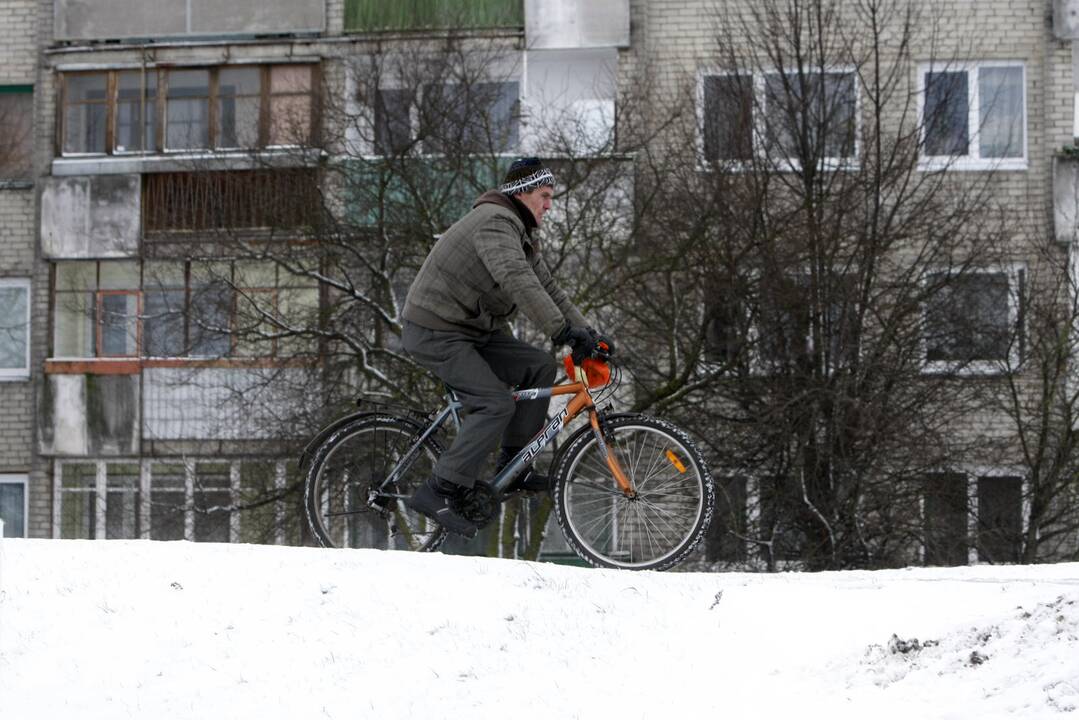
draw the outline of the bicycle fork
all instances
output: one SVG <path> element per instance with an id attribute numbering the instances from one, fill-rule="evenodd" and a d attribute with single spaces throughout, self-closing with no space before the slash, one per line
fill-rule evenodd
<path id="1" fill-rule="evenodd" d="M 623 494 L 631 498 L 636 496 L 636 491 L 623 469 L 615 451 L 606 444 L 604 437 L 603 424 L 594 406 L 589 409 L 589 420 L 598 446 L 606 463 Z"/>

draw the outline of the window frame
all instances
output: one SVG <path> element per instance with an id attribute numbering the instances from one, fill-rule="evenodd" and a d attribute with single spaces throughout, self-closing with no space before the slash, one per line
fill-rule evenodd
<path id="1" fill-rule="evenodd" d="M 747 172 L 753 169 L 755 163 L 766 161 L 774 165 L 773 169 L 783 172 L 800 172 L 801 164 L 797 158 L 783 155 L 769 156 L 762 147 L 767 130 L 767 123 L 760 110 L 767 114 L 766 78 L 770 75 L 790 74 L 800 72 L 798 67 L 785 67 L 765 72 L 758 70 L 730 70 L 707 66 L 698 69 L 696 76 L 695 112 L 697 125 L 696 134 L 697 169 L 701 171 L 715 171 L 722 168 L 738 172 Z M 747 160 L 728 158 L 711 159 L 706 153 L 705 142 L 707 118 L 705 114 L 705 85 L 708 77 L 749 76 L 753 90 L 750 125 L 751 159 Z M 849 75 L 854 83 L 854 146 L 850 157 L 838 156 L 822 158 L 821 169 L 827 171 L 857 170 L 860 166 L 860 155 L 862 148 L 862 94 L 859 89 L 857 68 L 852 65 L 841 64 L 827 67 L 822 71 L 816 68 L 802 69 L 806 74 L 823 75 Z"/>
<path id="2" fill-rule="evenodd" d="M 969 479 L 968 496 L 972 511 L 971 526 L 968 531 L 973 539 L 973 554 L 979 564 L 993 560 L 988 553 L 983 552 L 986 548 L 986 541 L 991 544 L 994 539 L 991 535 L 996 531 L 1003 529 L 999 526 L 989 526 L 983 516 L 984 506 L 983 483 L 1006 482 L 1018 491 L 1019 503 L 1015 510 L 1018 515 L 1018 535 L 1013 539 L 1017 541 L 1013 547 L 1017 556 L 1021 557 L 1023 541 L 1026 533 L 1030 507 L 1028 474 L 1020 467 L 974 467 L 968 474 Z M 1014 564 L 1021 561 L 1002 562 L 998 559 L 994 564 Z"/>
<path id="3" fill-rule="evenodd" d="M 960 156 L 919 154 L 918 169 L 924 171 L 956 170 L 963 171 L 1006 170 L 1024 171 L 1029 169 L 1029 102 L 1027 64 L 1024 60 L 979 60 L 967 62 L 940 65 L 930 62 L 918 63 L 916 89 L 920 148 L 925 149 L 927 140 L 925 115 L 926 93 L 926 77 L 929 73 L 952 72 L 964 72 L 968 78 L 968 103 L 967 114 L 968 154 Z M 984 68 L 1004 68 L 1019 67 L 1022 79 L 1022 156 L 1017 158 L 981 158 L 980 153 L 980 137 L 982 122 L 980 116 L 980 71 Z"/>
<path id="4" fill-rule="evenodd" d="M 152 103 L 148 103 L 146 99 L 148 68 L 134 68 L 130 69 L 118 69 L 109 71 L 112 76 L 107 82 L 111 82 L 111 91 L 106 100 L 107 133 L 106 144 L 106 154 L 119 157 L 144 155 L 157 153 L 160 145 L 158 127 L 161 121 L 159 116 L 161 111 L 159 76 L 155 73 L 154 99 Z M 120 74 L 126 72 L 136 72 L 141 70 L 142 79 L 140 85 L 141 96 L 138 104 L 139 110 L 138 119 L 139 131 L 143 147 L 139 150 L 116 150 L 119 128 L 120 83 L 119 78 Z M 147 107 L 153 104 L 154 121 L 149 135 L 146 134 Z M 61 153 L 60 157 L 100 157 L 98 153 L 87 153 L 67 155 Z M 66 112 L 61 114 L 62 122 L 66 122 Z M 147 149 L 147 145 L 151 145 L 151 149 Z"/>
<path id="5" fill-rule="evenodd" d="M 14 473 L 0 473 L 0 485 L 21 485 L 23 489 L 23 535 L 13 537 L 29 538 L 29 476 L 26 474 Z M 5 533 L 7 527 L 7 523 L 3 523 Z M 0 541 L 3 540 L 4 535 L 0 533 Z"/>
<path id="6" fill-rule="evenodd" d="M 60 73 L 59 111 L 56 126 L 56 142 L 55 155 L 59 157 L 79 158 L 98 157 L 114 154 L 111 151 L 113 139 L 111 133 L 113 113 L 111 112 L 113 79 L 116 71 L 112 70 L 97 71 L 93 70 L 79 70 Z M 68 109 L 73 104 L 83 105 L 98 104 L 103 104 L 105 108 L 104 153 L 95 152 L 79 151 L 67 152 L 65 148 L 68 126 Z M 105 96 L 100 102 L 78 101 L 72 101 L 68 99 L 70 78 L 104 73 L 105 85 Z"/>
<path id="7" fill-rule="evenodd" d="M 401 87 L 399 83 L 388 82 L 373 89 L 379 95 L 378 104 L 383 105 L 380 94 L 384 92 L 405 91 L 411 94 L 408 109 L 408 153 L 401 153 L 391 150 L 391 154 L 385 154 L 380 146 L 378 134 L 379 118 L 379 107 L 370 102 L 365 102 L 358 97 L 359 84 L 351 72 L 347 88 L 350 111 L 360 117 L 370 129 L 370 139 L 361 138 L 354 127 L 346 128 L 345 146 L 358 151 L 364 159 L 375 160 L 392 157 L 444 158 L 447 154 L 429 150 L 430 142 L 418 137 L 422 129 L 422 107 L 429 86 L 445 88 L 468 84 L 457 82 L 440 82 L 420 85 L 414 93 L 407 87 Z M 524 110 L 526 101 L 524 76 L 511 75 L 506 77 L 480 80 L 472 85 L 517 85 L 515 100 L 518 112 L 510 117 L 516 120 L 517 144 L 509 148 L 495 150 L 489 153 L 493 157 L 516 157 L 521 153 L 525 135 Z M 462 157 L 480 157 L 489 155 L 485 151 L 467 154 Z"/>
<path id="8" fill-rule="evenodd" d="M 154 524 L 154 492 L 179 495 L 180 504 L 161 506 L 167 512 L 178 510 L 182 539 L 194 542 L 211 542 L 215 540 L 201 538 L 197 514 L 207 510 L 199 504 L 207 493 L 229 493 L 231 508 L 213 511 L 216 520 L 227 512 L 228 543 L 246 542 L 247 523 L 258 524 L 263 518 L 243 514 L 238 507 L 248 486 L 244 481 L 245 466 L 273 476 L 275 488 L 283 491 L 288 474 L 298 471 L 289 458 L 261 456 L 229 457 L 211 456 L 138 458 L 114 457 L 57 458 L 52 463 L 52 538 L 76 537 L 64 523 L 68 502 L 78 502 L 81 496 L 92 498 L 92 525 L 81 539 L 102 540 L 109 538 L 109 501 L 120 494 L 135 494 L 134 539 L 158 540 L 162 529 L 174 529 L 164 523 Z M 297 532 L 288 534 L 283 522 L 286 511 L 297 511 L 290 504 L 289 496 L 283 495 L 272 503 L 274 526 L 269 536 L 276 545 L 301 545 L 306 531 L 298 526 Z M 69 465 L 93 468 L 93 482 L 81 487 L 63 487 L 63 470 Z M 110 483 L 109 467 L 123 466 L 138 470 L 138 484 L 123 486 Z M 207 477 L 224 478 L 227 467 L 228 483 L 203 484 L 202 480 Z M 206 472 L 207 467 L 214 467 L 216 471 Z M 29 508 L 27 490 L 24 500 Z"/>
<path id="9" fill-rule="evenodd" d="M 100 289 L 94 290 L 95 300 L 95 357 L 108 360 L 125 359 L 142 356 L 142 321 L 143 313 L 142 292 L 141 288 L 136 290 L 124 289 Z M 134 328 L 135 332 L 134 343 L 135 354 L 106 354 L 104 350 L 106 319 L 105 298 L 115 296 L 134 297 L 135 303 Z M 132 321 L 131 317 L 124 315 L 125 326 Z"/>
<path id="10" fill-rule="evenodd" d="M 58 119 L 55 136 L 55 158 L 62 159 L 180 155 L 297 148 L 303 145 L 269 143 L 273 97 L 308 96 L 309 104 L 307 145 L 317 144 L 320 65 L 317 61 L 306 59 L 292 62 L 242 62 L 218 64 L 158 65 L 58 70 L 60 90 Z M 220 146 L 219 141 L 219 77 L 222 70 L 256 67 L 260 72 L 259 108 L 256 145 L 250 147 Z M 169 74 L 186 71 L 204 71 L 208 72 L 206 130 L 206 147 L 170 148 L 168 138 Z M 68 108 L 73 104 L 68 99 L 68 82 L 71 77 L 87 75 L 104 75 L 106 87 L 105 106 L 105 143 L 103 152 L 66 152 L 65 139 L 68 128 Z M 119 109 L 119 73 L 141 70 L 146 74 L 155 73 L 154 120 L 152 138 L 144 137 L 142 150 L 116 150 L 116 128 Z M 308 67 L 310 80 L 307 93 L 271 94 L 269 86 L 272 69 L 279 66 Z M 144 80 L 140 120 L 145 123 L 147 101 L 145 95 L 147 84 Z"/>
<path id="11" fill-rule="evenodd" d="M 31 376 L 31 345 L 32 335 L 31 331 L 32 309 L 32 283 L 30 278 L 14 278 L 0 277 L 0 288 L 7 287 L 25 288 L 26 294 L 26 311 L 25 334 L 26 340 L 25 365 L 24 369 L 12 368 L 0 368 L 0 382 L 21 381 L 28 380 Z"/>
<path id="12" fill-rule="evenodd" d="M 142 293 L 141 288 L 101 288 L 101 263 L 135 263 L 139 271 L 141 286 L 141 262 L 128 258 L 111 260 L 59 260 L 51 263 L 50 272 L 50 360 L 73 361 L 118 361 L 134 360 L 141 357 Z M 58 327 L 57 319 L 60 308 L 57 301 L 59 296 L 71 296 L 79 294 L 93 296 L 92 306 L 88 309 L 92 312 L 93 342 L 94 354 L 89 356 L 56 355 L 56 335 Z M 136 322 L 135 353 L 131 355 L 102 355 L 102 330 L 104 323 L 103 303 L 102 299 L 104 295 L 132 295 L 136 295 Z M 59 263 L 70 264 L 78 263 L 83 264 L 94 263 L 94 288 L 58 290 L 58 267 Z"/>
<path id="13" fill-rule="evenodd" d="M 1021 263 L 1004 265 L 990 265 L 967 271 L 959 277 L 968 278 L 973 275 L 1004 275 L 1008 281 L 1008 324 L 1010 337 L 1018 332 L 1017 341 L 1010 343 L 1007 359 L 1003 360 L 987 359 L 955 360 L 927 360 L 928 350 L 927 336 L 929 328 L 928 303 L 923 303 L 921 310 L 922 331 L 919 340 L 919 351 L 922 362 L 922 372 L 927 375 L 955 373 L 964 376 L 982 376 L 1001 375 L 1017 370 L 1024 360 L 1023 348 L 1025 333 L 1025 320 L 1020 301 L 1022 290 L 1026 281 L 1026 265 Z M 922 279 L 923 286 L 933 277 L 948 273 L 947 268 L 939 271 L 929 271 Z"/>
<path id="14" fill-rule="evenodd" d="M 726 304 L 731 310 L 731 316 L 737 316 L 745 325 L 745 334 L 740 347 L 734 348 L 734 356 L 722 358 L 707 348 L 700 365 L 703 373 L 715 372 L 727 367 L 736 367 L 740 356 L 744 355 L 750 375 L 758 377 L 771 377 L 783 373 L 784 364 L 776 362 L 774 357 L 764 352 L 765 332 L 762 326 L 761 313 L 767 309 L 770 301 L 760 289 L 760 272 L 752 272 L 751 277 L 752 283 L 749 287 L 756 288 L 748 304 L 745 297 L 732 296 L 734 301 Z M 798 336 L 799 345 L 803 350 L 798 355 L 792 352 L 791 359 L 816 353 L 809 321 L 806 334 Z M 808 270 L 798 273 L 789 273 L 784 276 L 786 287 L 795 286 L 806 287 L 809 283 L 812 273 Z M 831 278 L 833 285 L 839 282 L 858 282 L 853 274 L 832 273 Z M 834 360 L 826 371 L 831 374 L 849 364 L 838 362 Z M 829 321 L 834 328 L 842 329 L 844 321 L 839 314 Z M 710 298 L 705 300 L 704 315 L 711 316 L 714 306 Z M 719 296 L 732 285 L 730 283 L 717 284 L 715 294 Z M 861 311 L 861 301 L 855 300 L 847 305 L 856 313 Z M 862 356 L 863 348 L 860 344 L 857 349 L 858 357 Z M 835 306 L 830 306 L 827 312 L 831 313 Z M 834 336 L 828 340 L 834 342 Z M 845 322 L 850 323 L 849 317 Z"/>
<path id="15" fill-rule="evenodd" d="M 280 300 L 282 291 L 309 290 L 319 297 L 318 281 L 300 276 L 284 276 L 280 267 L 271 263 L 274 275 L 274 286 L 245 284 L 236 265 L 244 260 L 237 259 L 221 261 L 229 263 L 227 284 L 228 300 L 228 353 L 221 355 L 196 354 L 191 351 L 196 344 L 196 324 L 193 320 L 194 300 L 201 285 L 197 285 L 193 265 L 202 261 L 191 259 L 170 261 L 182 267 L 184 287 L 151 284 L 145 261 L 123 259 L 119 260 L 78 260 L 53 262 L 50 304 L 51 354 L 48 360 L 66 363 L 133 361 L 152 364 L 156 362 L 175 363 L 225 362 L 242 365 L 250 363 L 288 362 L 292 356 L 288 352 L 282 358 L 282 339 L 275 336 L 266 340 L 266 352 L 239 352 L 244 338 L 240 331 L 238 305 L 243 301 L 250 303 L 268 297 L 266 308 L 260 305 L 259 309 L 282 319 Z M 146 317 L 145 296 L 147 292 L 171 292 L 183 294 L 182 323 L 183 344 L 186 354 L 171 356 L 150 356 L 145 353 L 145 329 Z M 58 313 L 61 309 L 58 296 L 93 296 L 93 356 L 55 355 Z M 103 334 L 104 320 L 103 297 L 118 295 L 135 297 L 135 353 L 130 355 L 106 355 L 103 351 Z M 58 290 L 57 266 L 61 263 L 94 263 L 94 289 Z M 138 288 L 121 289 L 101 287 L 101 263 L 136 262 L 138 269 Z"/>

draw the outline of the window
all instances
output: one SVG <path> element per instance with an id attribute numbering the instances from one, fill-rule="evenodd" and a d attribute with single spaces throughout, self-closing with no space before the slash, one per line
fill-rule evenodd
<path id="1" fill-rule="evenodd" d="M 704 129 L 703 146 L 705 158 L 710 162 L 735 160 L 740 161 L 752 160 L 753 153 L 753 106 L 754 86 L 752 76 L 744 74 L 703 76 L 703 99 Z"/>
<path id="2" fill-rule="evenodd" d="M 745 310 L 748 298 L 744 291 L 740 293 L 734 284 L 713 279 L 707 297 L 705 323 L 705 356 L 708 362 L 730 365 L 737 362 L 744 346 L 748 322 Z"/>
<path id="3" fill-rule="evenodd" d="M 375 103 L 375 140 L 377 152 L 381 155 L 401 154 L 407 152 L 413 140 L 412 135 L 413 120 L 411 114 L 414 103 L 413 93 L 409 90 L 395 89 L 384 89 L 377 93 Z"/>
<path id="4" fill-rule="evenodd" d="M 105 539 L 132 539 L 142 537 L 142 524 L 139 509 L 141 500 L 140 467 L 138 463 L 106 463 L 105 509 Z"/>
<path id="5" fill-rule="evenodd" d="M 929 370 L 965 370 L 973 372 L 997 372 L 1004 366 L 1014 366 L 1020 361 L 1021 323 L 1018 301 L 1024 276 L 1023 271 L 1013 272 L 970 272 L 953 278 L 943 274 L 930 276 L 929 281 L 934 289 L 926 305 L 925 320 L 925 359 Z"/>
<path id="6" fill-rule="evenodd" d="M 65 539 L 96 538 L 99 521 L 97 509 L 98 505 L 97 484 L 97 466 L 92 463 L 64 463 L 59 473 L 60 495 L 60 538 Z"/>
<path id="7" fill-rule="evenodd" d="M 268 144 L 273 146 L 305 144 L 309 139 L 313 106 L 312 97 L 312 75 L 310 66 L 279 65 L 269 68 L 269 95 Z"/>
<path id="8" fill-rule="evenodd" d="M 33 142 L 32 131 L 33 101 L 32 86 L 26 85 L 6 86 L 0 85 L 0 183 L 7 181 L 26 181 L 32 178 L 32 156 Z"/>
<path id="9" fill-rule="evenodd" d="M 809 275 L 780 276 L 769 275 L 756 277 L 753 285 L 714 281 L 708 295 L 705 319 L 705 356 L 710 363 L 733 364 L 741 359 L 749 361 L 753 372 L 772 373 L 798 368 L 806 370 L 817 369 L 828 372 L 851 365 L 858 350 L 858 299 L 853 277 L 844 275 L 821 276 L 814 284 Z"/>
<path id="10" fill-rule="evenodd" d="M 54 318 L 54 356 L 64 358 L 137 357 L 139 344 L 139 265 L 133 261 L 98 262 L 94 261 L 58 262 L 55 268 Z"/>
<path id="11" fill-rule="evenodd" d="M 928 477 L 924 482 L 923 508 L 924 534 L 924 561 L 926 565 L 941 565 L 945 566 L 964 565 L 968 562 L 967 528 L 968 518 L 967 478 L 962 474 L 941 474 Z"/>
<path id="12" fill-rule="evenodd" d="M 175 70 L 166 72 L 167 84 L 165 148 L 170 150 L 209 148 L 210 133 L 209 124 L 210 92 L 210 72 L 206 70 Z"/>
<path id="13" fill-rule="evenodd" d="M 198 463 L 195 469 L 193 493 L 193 532 L 195 541 L 210 542 L 230 542 L 230 515 L 232 511 L 233 494 L 229 463 Z"/>
<path id="14" fill-rule="evenodd" d="M 977 545 L 979 561 L 994 563 L 1019 563 L 1022 544 L 1022 479 L 1018 477 L 989 476 L 978 478 L 977 497 L 978 506 Z"/>
<path id="15" fill-rule="evenodd" d="M 222 68 L 219 73 L 217 107 L 216 146 L 222 148 L 246 148 L 258 146 L 260 124 L 259 120 L 261 99 L 261 70 L 256 67 L 239 67 L 237 68 Z"/>
<path id="16" fill-rule="evenodd" d="M 108 106 L 107 101 L 108 73 L 80 73 L 65 75 L 63 86 L 64 107 L 63 138 L 63 153 L 68 155 L 79 154 L 97 154 L 106 152 Z"/>
<path id="17" fill-rule="evenodd" d="M 0 474 L 0 519 L 3 525 L 3 538 L 22 538 L 28 536 L 28 507 L 27 476 L 21 475 Z"/>
<path id="18" fill-rule="evenodd" d="M 302 145 L 311 141 L 314 107 L 315 66 L 304 64 L 279 64 L 84 72 L 72 72 L 63 74 L 63 122 L 61 149 L 63 155 L 145 153 L 150 152 L 250 148 L 287 145 Z"/>
<path id="19" fill-rule="evenodd" d="M 61 358 L 219 358 L 223 357 L 254 358 L 294 357 L 310 350 L 301 336 L 279 337 L 281 326 L 311 327 L 318 310 L 317 282 L 279 272 L 275 263 L 147 261 L 141 269 L 135 261 L 71 261 L 56 263 L 54 303 L 54 357 Z"/>
<path id="20" fill-rule="evenodd" d="M 30 337 L 30 281 L 26 279 L 14 279 L 0 278 L 0 380 L 11 379 L 24 379 L 29 377 L 30 361 L 29 357 Z"/>
<path id="21" fill-rule="evenodd" d="M 520 143 L 520 114 L 519 83 L 513 82 L 479 82 L 471 84 L 432 84 L 423 86 L 418 93 L 403 89 L 380 89 L 373 103 L 375 151 L 382 155 L 407 152 L 417 140 L 423 154 L 452 154 L 513 153 Z"/>
<path id="22" fill-rule="evenodd" d="M 61 538 L 71 539 L 147 538 L 155 540 L 187 540 L 211 542 L 270 542 L 299 544 L 302 540 L 299 525 L 303 509 L 296 505 L 295 494 L 287 494 L 288 478 L 298 477 L 295 463 L 269 459 L 234 460 L 205 458 L 196 460 L 127 461 L 123 460 L 86 460 L 57 462 L 55 471 L 59 488 L 59 502 L 55 509 Z M 5 538 L 25 535 L 26 476 L 0 476 L 0 516 L 5 522 Z M 237 505 L 250 504 L 251 510 L 239 512 Z M 257 476 L 258 484 L 249 482 Z"/>
<path id="23" fill-rule="evenodd" d="M 117 73 L 117 93 L 115 123 L 115 135 L 113 147 L 116 153 L 151 151 L 156 147 L 155 127 L 156 111 L 157 77 L 156 72 L 122 71 Z"/>
<path id="24" fill-rule="evenodd" d="M 755 156 L 768 157 L 789 169 L 796 169 L 804 159 L 813 159 L 826 167 L 842 166 L 851 162 L 857 155 L 857 96 L 854 72 L 838 70 L 826 72 L 774 72 L 755 76 L 743 73 L 701 74 L 698 90 L 702 132 L 700 150 L 707 163 L 739 163 L 749 161 Z"/>
<path id="25" fill-rule="evenodd" d="M 1025 66 L 1021 63 L 985 62 L 970 67 L 938 68 L 923 66 L 921 76 L 922 87 L 923 167 L 953 167 L 959 169 L 1026 169 L 1026 153 Z"/>

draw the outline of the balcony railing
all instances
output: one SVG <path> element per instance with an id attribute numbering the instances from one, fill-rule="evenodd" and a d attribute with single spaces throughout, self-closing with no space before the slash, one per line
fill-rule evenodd
<path id="1" fill-rule="evenodd" d="M 351 32 L 408 31 L 424 30 L 501 28 L 505 27 L 524 28 L 523 0 L 399 0 L 393 3 L 382 0 L 346 0 L 345 17 L 345 31 Z"/>

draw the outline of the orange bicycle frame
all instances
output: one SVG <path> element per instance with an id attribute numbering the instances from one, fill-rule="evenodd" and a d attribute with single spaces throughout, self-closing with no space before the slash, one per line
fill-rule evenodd
<path id="1" fill-rule="evenodd" d="M 511 484 L 513 479 L 526 465 L 530 464 L 543 448 L 583 411 L 588 412 L 591 428 L 607 465 L 619 487 L 626 496 L 634 496 L 636 491 L 611 448 L 605 442 L 597 411 L 586 383 L 579 381 L 548 388 L 529 389 L 514 391 L 512 395 L 515 401 L 530 400 L 566 395 L 573 396 L 565 407 L 492 479 L 491 483 L 496 492 L 502 493 Z"/>

